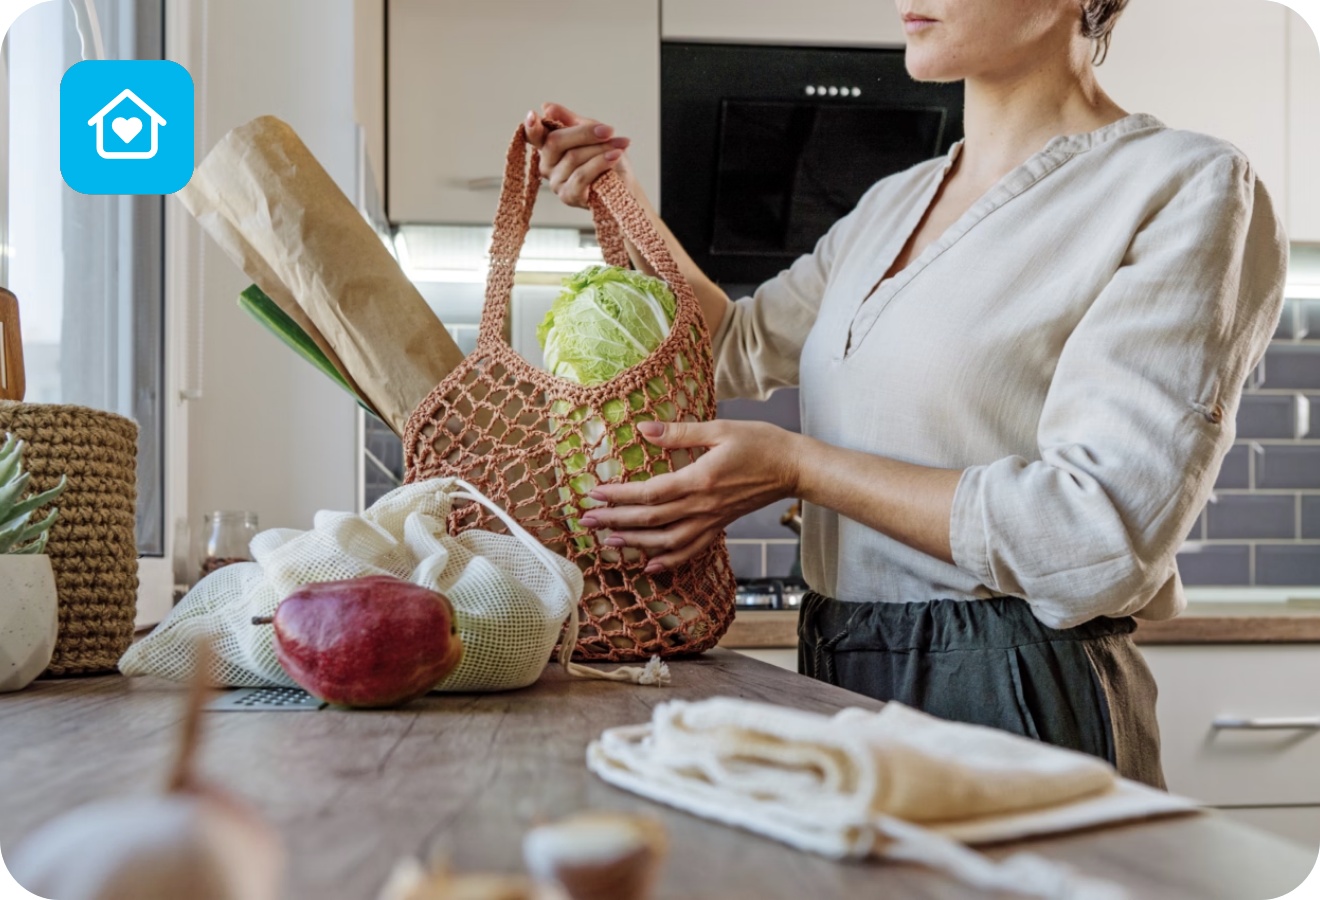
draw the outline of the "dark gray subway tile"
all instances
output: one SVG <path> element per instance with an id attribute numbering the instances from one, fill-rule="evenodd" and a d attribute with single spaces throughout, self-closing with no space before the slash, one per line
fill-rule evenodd
<path id="1" fill-rule="evenodd" d="M 1300 329 L 1298 333 L 1292 335 L 1292 337 L 1313 340 L 1320 340 L 1320 300 L 1316 299 L 1291 301 L 1298 305 L 1299 311 Z"/>
<path id="2" fill-rule="evenodd" d="M 1261 495 L 1219 494 L 1216 501 L 1208 504 L 1205 511 L 1207 538 L 1212 540 L 1223 539 L 1291 539 L 1296 537 L 1296 495 Z"/>
<path id="3" fill-rule="evenodd" d="M 1245 445 L 1235 445 L 1229 451 L 1222 463 L 1215 485 L 1216 489 L 1245 489 L 1250 488 L 1250 459 L 1251 449 Z"/>
<path id="4" fill-rule="evenodd" d="M 1320 545 L 1293 544 L 1276 545 L 1257 545 L 1256 550 L 1256 581 L 1257 585 L 1282 586 L 1320 586 Z"/>
<path id="5" fill-rule="evenodd" d="M 1185 585 L 1210 586 L 1234 586 L 1250 584 L 1250 545 L 1205 545 L 1195 551 L 1185 551 L 1177 554 L 1177 563 L 1180 576 Z"/>
<path id="6" fill-rule="evenodd" d="M 735 576 L 739 578 L 758 578 L 764 576 L 763 563 L 763 545 L 759 543 L 731 543 L 729 545 L 730 560 Z"/>
<path id="7" fill-rule="evenodd" d="M 1254 386 L 1273 389 L 1320 390 L 1320 343 L 1300 344 L 1276 343 L 1268 349 L 1264 362 L 1265 370 L 1263 379 Z"/>
<path id="8" fill-rule="evenodd" d="M 798 544 L 786 544 L 766 543 L 766 576 L 784 578 L 790 576 L 798 555 Z"/>
<path id="9" fill-rule="evenodd" d="M 780 518 L 784 511 L 791 505 L 791 501 L 784 502 L 764 507 L 738 519 L 731 523 L 726 530 L 727 537 L 731 539 L 762 540 L 789 539 L 793 537 L 793 533 L 780 523 Z"/>
<path id="10" fill-rule="evenodd" d="M 1306 539 L 1320 539 L 1320 496 L 1314 495 L 1302 495 L 1301 500 L 1301 538 Z"/>
<path id="11" fill-rule="evenodd" d="M 1236 418 L 1236 431 L 1238 439 L 1259 438 L 1281 438 L 1290 439 L 1296 437 L 1296 396 L 1244 394 Z"/>
<path id="12" fill-rule="evenodd" d="M 1189 542 L 1201 541 L 1205 539 L 1204 528 L 1205 514 L 1203 510 L 1197 517 L 1193 523 L 1185 540 Z"/>
<path id="13" fill-rule="evenodd" d="M 1309 419 L 1299 437 L 1304 438 L 1320 438 L 1320 395 L 1315 395 L 1308 398 L 1309 406 Z"/>
<path id="14" fill-rule="evenodd" d="M 1265 445 L 1256 460 L 1256 489 L 1305 489 L 1320 488 L 1320 444 L 1301 445 Z"/>
<path id="15" fill-rule="evenodd" d="M 1284 306 L 1281 318 L 1273 335 L 1274 340 L 1286 340 L 1294 338 L 1294 304 L 1299 301 L 1286 300 Z"/>
<path id="16" fill-rule="evenodd" d="M 747 420 L 768 422 L 794 432 L 800 431 L 800 414 L 798 390 L 794 387 L 775 391 L 767 401 L 760 401 L 740 399 L 720 402 L 718 411 L 719 417 L 736 420 Z"/>

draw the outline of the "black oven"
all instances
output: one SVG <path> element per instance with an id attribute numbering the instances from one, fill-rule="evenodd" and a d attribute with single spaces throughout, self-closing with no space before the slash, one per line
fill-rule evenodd
<path id="1" fill-rule="evenodd" d="M 725 285 L 751 286 L 766 281 L 812 247 L 834 222 L 849 212 L 868 188 L 882 178 L 942 154 L 962 136 L 962 84 L 915 83 L 906 73 L 903 50 L 820 48 L 668 43 L 662 47 L 662 159 L 661 214 L 682 244 L 710 277 Z"/>

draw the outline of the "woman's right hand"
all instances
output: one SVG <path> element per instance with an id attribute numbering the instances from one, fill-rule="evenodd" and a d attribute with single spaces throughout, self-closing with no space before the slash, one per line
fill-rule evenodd
<path id="1" fill-rule="evenodd" d="M 589 187 L 605 172 L 614 169 L 629 182 L 632 174 L 625 152 L 631 142 L 627 137 L 616 137 L 611 126 L 580 116 L 559 104 L 548 103 L 543 106 L 541 115 L 529 111 L 524 123 L 530 143 L 541 151 L 540 169 L 542 175 L 562 202 L 572 207 L 589 208 Z M 565 126 L 553 131 L 547 131 L 543 119 L 552 119 Z"/>

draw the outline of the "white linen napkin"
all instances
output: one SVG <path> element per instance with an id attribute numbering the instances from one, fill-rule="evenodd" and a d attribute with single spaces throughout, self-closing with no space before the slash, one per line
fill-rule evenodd
<path id="1" fill-rule="evenodd" d="M 650 724 L 608 730 L 588 748 L 588 767 L 608 783 L 695 814 L 762 834 L 798 848 L 836 858 L 878 856 L 922 863 L 946 872 L 979 889 L 1043 897 L 1112 898 L 1125 896 L 1118 886 L 1078 876 L 1065 866 L 1025 853 L 995 863 L 958 843 L 1000 841 L 1122 820 L 1193 809 L 1194 803 L 1119 778 L 1110 766 L 1099 759 L 993 729 L 941 720 L 892 702 L 879 713 L 850 708 L 831 717 L 728 697 L 697 702 L 673 701 L 657 706 Z"/>

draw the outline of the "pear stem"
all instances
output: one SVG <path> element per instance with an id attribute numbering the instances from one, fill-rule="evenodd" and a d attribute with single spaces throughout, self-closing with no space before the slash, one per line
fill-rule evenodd
<path id="1" fill-rule="evenodd" d="M 256 625 L 269 625 L 273 624 L 273 616 L 266 616 L 264 617 L 259 616 L 251 618 L 251 624 Z"/>

